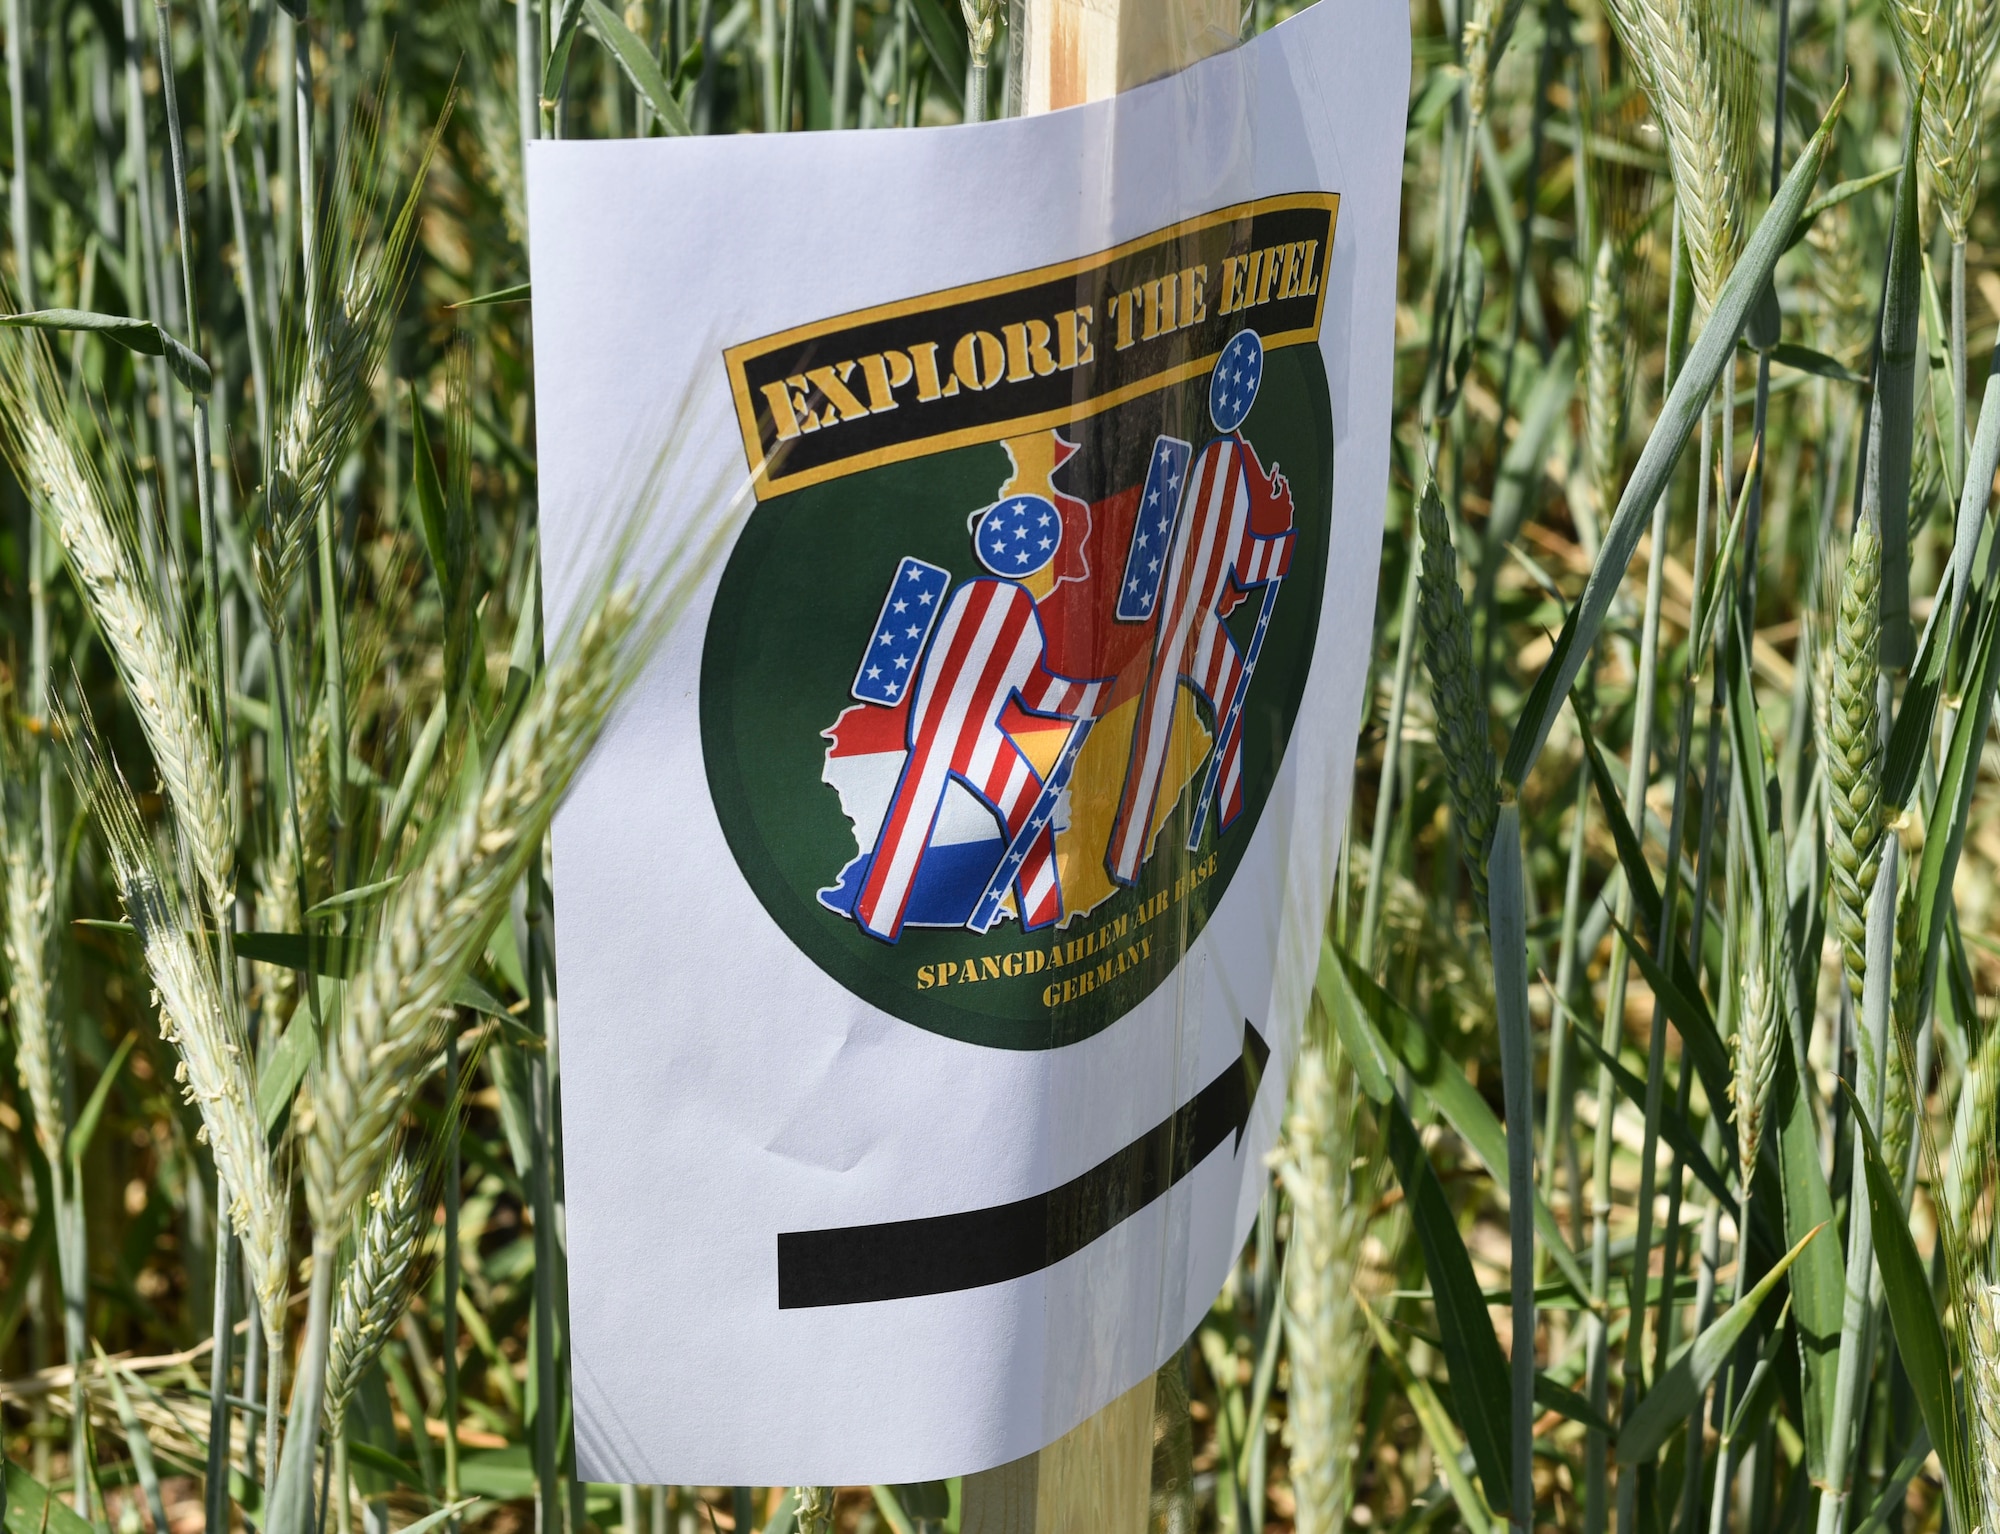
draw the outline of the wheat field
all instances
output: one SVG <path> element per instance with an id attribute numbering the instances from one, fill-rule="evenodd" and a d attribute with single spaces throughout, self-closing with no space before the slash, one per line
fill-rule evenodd
<path id="1" fill-rule="evenodd" d="M 1989 503 L 2000 450 L 2000 204 L 1988 166 L 2000 5 L 1984 0 L 1418 0 L 1404 180 L 1394 453 L 1359 775 L 1302 1056 L 1257 1228 L 1206 1321 L 1157 1379 L 1152 1527 L 1169 1531 L 1939 1534 L 2000 1527 L 2000 751 L 2000 553 Z M 957 1532 L 964 1487 L 627 1487 L 576 1480 L 569 1430 L 560 1063 L 545 833 L 612 710 L 716 555 L 728 508 L 697 499 L 673 556 L 641 583 L 607 565 L 568 624 L 543 631 L 522 158 L 529 139 L 938 125 L 1008 115 L 1021 91 L 998 0 L 437 0 L 5 1 L 7 231 L 0 343 L 0 618 L 7 707 L 0 725 L 0 1400 L 9 1534 L 219 1530 Z M 1246 38 L 1290 12 L 1250 0 Z"/>

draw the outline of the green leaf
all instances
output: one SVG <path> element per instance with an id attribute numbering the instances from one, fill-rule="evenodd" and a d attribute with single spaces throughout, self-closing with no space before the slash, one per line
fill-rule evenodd
<path id="1" fill-rule="evenodd" d="M 1866 376 L 1855 372 L 1825 353 L 1797 343 L 1780 343 L 1770 349 L 1769 355 L 1774 362 L 1795 370 L 1843 383 L 1860 384 L 1868 382 Z"/>
<path id="2" fill-rule="evenodd" d="M 1489 1507 L 1504 1514 L 1511 1498 L 1508 1459 L 1511 1431 L 1509 1364 L 1501 1349 L 1454 1216 L 1435 1171 L 1399 1098 L 1389 1104 L 1388 1136 L 1391 1156 L 1402 1184 L 1431 1285 L 1440 1328 L 1441 1344 L 1460 1421 L 1472 1452 Z"/>
<path id="3" fill-rule="evenodd" d="M 1620 1465 L 1637 1465 L 1651 1460 L 1673 1431 L 1685 1424 L 1721 1365 L 1729 1358 L 1746 1329 L 1780 1280 L 1825 1226 L 1815 1226 L 1746 1294 L 1680 1352 L 1627 1419 L 1618 1437 L 1617 1456 Z"/>
<path id="4" fill-rule="evenodd" d="M 451 997 L 453 1004 L 501 1019 L 520 1028 L 518 1022 L 504 1004 L 473 976 L 467 974 L 453 989 Z M 539 1047 L 540 1041 L 521 1027 L 520 1032 Z"/>
<path id="5" fill-rule="evenodd" d="M 1753 303 L 1768 280 L 1816 182 L 1848 93 L 1844 85 L 1759 223 L 1673 386 L 1605 533 L 1596 562 L 1513 728 L 1503 774 L 1507 782 L 1522 785 L 1535 764 L 1558 712 L 1599 633 L 1659 497 L 1663 494 L 1721 373 L 1734 356 L 1736 341 Z"/>
<path id="6" fill-rule="evenodd" d="M 426 1488 L 418 1471 L 397 1456 L 357 1436 L 350 1435 L 347 1446 L 349 1455 L 355 1465 L 374 1471 L 421 1493 Z M 433 1514 L 433 1518 L 441 1521 L 445 1514 Z"/>
<path id="7" fill-rule="evenodd" d="M 1973 789 L 1979 775 L 1980 749 L 1991 723 L 1996 682 L 2000 682 L 2000 604 L 1992 604 L 1983 611 L 1975 646 L 1975 659 L 1962 704 L 1953 725 L 1933 804 L 1917 882 L 1919 949 L 1924 958 L 1918 1016 L 1926 1015 L 1935 990 L 1940 942 L 1951 910 L 1953 882 L 1967 826 Z"/>
<path id="8" fill-rule="evenodd" d="M 505 304 L 531 301 L 531 283 L 524 282 L 445 306 L 451 309 Z"/>
<path id="9" fill-rule="evenodd" d="M 1855 1530 L 1855 1534 L 1884 1534 L 1893 1518 L 1900 1525 L 1909 1483 L 1917 1476 L 1929 1456 L 1932 1445 L 1927 1431 L 1919 1424 L 1910 1449 L 1889 1477 L 1868 1516 Z"/>
<path id="10" fill-rule="evenodd" d="M 678 102 L 686 90 L 698 81 L 703 71 L 706 56 L 704 41 L 697 36 L 680 58 L 671 84 Z"/>
<path id="11" fill-rule="evenodd" d="M 321 901 L 308 908 L 304 915 L 311 916 L 332 912 L 372 900 L 377 896 L 395 887 L 400 881 L 400 876 L 375 881 L 347 890 Z"/>
<path id="12" fill-rule="evenodd" d="M 1812 200 L 1801 215 L 1786 248 L 1795 245 L 1805 237 L 1814 221 L 1823 213 L 1897 176 L 1901 169 L 1900 163 L 1863 177 L 1838 183 L 1826 193 Z"/>
<path id="13" fill-rule="evenodd" d="M 411 402 L 411 487 L 420 535 L 440 592 L 448 598 L 455 585 L 455 575 L 447 531 L 448 512 L 445 489 L 439 475 L 422 405 L 413 390 Z"/>
<path id="14" fill-rule="evenodd" d="M 1349 955 L 1339 954 L 1352 1006 L 1345 1018 L 1336 1010 L 1336 1020 L 1366 1088 L 1370 1076 L 1362 1061 L 1371 1060 L 1383 1095 L 1374 1100 L 1386 1105 L 1391 1095 L 1386 1074 L 1400 1064 L 1408 1069 L 1415 1083 L 1480 1159 L 1496 1182 L 1504 1180 L 1507 1155 L 1505 1132 L 1491 1108 L 1424 1024 L 1366 975 Z M 1580 1300 L 1587 1300 L 1591 1287 L 1539 1190 L 1534 1195 L 1535 1224 L 1544 1246 Z"/>
<path id="15" fill-rule="evenodd" d="M 1903 170 L 1899 178 L 1877 350 L 1876 384 L 1863 495 L 1863 516 L 1873 509 L 1881 537 L 1880 658 L 1884 668 L 1907 668 L 1914 649 L 1909 603 L 1909 508 L 1923 259 L 1918 226 L 1916 146 L 1921 106 L 1914 101 L 1906 116 Z"/>
<path id="16" fill-rule="evenodd" d="M 915 1527 L 900 1498 L 891 1486 L 884 1484 L 877 1484 L 870 1487 L 877 1509 L 895 1534 L 915 1534 Z"/>
<path id="17" fill-rule="evenodd" d="M 478 1498 L 466 1497 L 443 1506 L 405 1526 L 398 1534 L 429 1534 L 429 1531 L 474 1505 Z"/>
<path id="18" fill-rule="evenodd" d="M 670 136 L 685 136 L 692 130 L 653 53 L 602 0 L 583 0 L 585 16 L 598 39 L 613 55 L 635 89 L 641 95 Z"/>
<path id="19" fill-rule="evenodd" d="M 1587 1398 L 1562 1385 L 1546 1373 L 1537 1371 L 1534 1384 L 1534 1399 L 1537 1404 L 1604 1434 L 1608 1438 L 1615 1438 L 1617 1429 L 1592 1408 Z"/>
<path id="20" fill-rule="evenodd" d="M 1443 1407 L 1430 1381 L 1412 1371 L 1402 1345 L 1358 1291 L 1355 1297 L 1385 1359 L 1398 1380 L 1426 1438 L 1438 1468 L 1470 1534 L 1493 1534 L 1493 1524 L 1478 1492 L 1463 1470 L 1464 1442 Z"/>
<path id="21" fill-rule="evenodd" d="M 1381 1047 L 1378 1036 L 1361 1015 L 1361 1004 L 1340 953 L 1329 937 L 1323 936 L 1315 992 L 1332 1022 L 1364 1093 L 1377 1105 L 1386 1105 L 1394 1089 L 1388 1075 L 1393 1063 Z"/>
<path id="22" fill-rule="evenodd" d="M 1837 1389 L 1838 1346 L 1843 1320 L 1846 1281 L 1844 1255 L 1838 1241 L 1811 1242 L 1791 1273 L 1793 1319 L 1800 1349 L 1803 1426 L 1808 1468 L 1819 1476 Z M 1786 1236 L 1796 1242 L 1834 1218 L 1834 1211 L 1819 1154 L 1819 1133 L 1809 1101 L 1798 1080 L 1791 1047 L 1779 1049 L 1767 1122 L 1776 1124 Z"/>
<path id="23" fill-rule="evenodd" d="M 1881 791 L 1884 809 L 1892 813 L 1908 807 L 1932 738 L 1936 710 L 1944 685 L 1953 636 L 1950 621 L 1940 622 L 1940 615 L 1947 610 L 1947 594 L 1941 590 L 1935 599 L 1910 676 L 1897 709 L 1883 763 Z M 1955 584 L 1955 571 L 1947 571 L 1943 581 Z"/>
<path id="24" fill-rule="evenodd" d="M 152 321 L 65 308 L 57 308 L 0 316 L 0 326 L 55 331 L 85 331 L 99 334 L 136 354 L 163 358 L 176 379 L 193 393 L 205 396 L 212 387 L 212 374 L 208 364 L 200 356 Z"/>
<path id="25" fill-rule="evenodd" d="M 236 950 L 239 957 L 298 971 L 338 979 L 346 978 L 354 973 L 370 946 L 365 939 L 339 935 L 308 935 L 296 933 L 244 932 L 236 937 Z"/>
<path id="26" fill-rule="evenodd" d="M 112 1087 L 137 1041 L 137 1034 L 128 1034 L 104 1068 L 88 1100 L 76 1119 L 68 1138 L 67 1155 L 72 1163 L 80 1163 L 87 1152 L 99 1125 Z"/>
<path id="27" fill-rule="evenodd" d="M 1566 336 L 1549 357 L 1522 410 L 1521 425 L 1503 458 L 1493 493 L 1492 507 L 1483 535 L 1486 551 L 1481 573 L 1495 566 L 1494 552 L 1513 538 L 1521 522 L 1529 491 L 1541 481 L 1547 456 L 1546 448 L 1550 433 L 1567 408 L 1576 383 L 1577 369 L 1571 355 L 1571 338 Z"/>
<path id="28" fill-rule="evenodd" d="M 290 1023 L 265 1063 L 257 1081 L 257 1104 L 260 1121 L 267 1135 L 273 1131 L 282 1118 L 306 1072 L 319 1050 L 318 1031 L 308 1008 L 302 1007 L 295 1011 Z"/>
<path id="29" fill-rule="evenodd" d="M 1675 979 L 1671 982 L 1642 945 L 1628 942 L 1626 947 L 1647 980 L 1661 998 L 1692 1056 L 1713 1109 L 1729 1120 L 1730 1061 L 1685 955 L 1676 950 L 1672 955 Z M 1661 897 L 1583 708 L 1572 707 L 1585 749 L 1585 763 L 1620 860 L 1641 930 L 1658 932 L 1660 923 Z"/>
<path id="30" fill-rule="evenodd" d="M 558 96 L 566 73 L 568 59 L 582 12 L 581 0 L 557 0 L 560 6 L 550 31 L 550 43 L 541 86 L 541 96 L 544 102 L 554 101 Z"/>
<path id="31" fill-rule="evenodd" d="M 1497 815 L 1489 865 L 1488 923 L 1502 1072 L 1509 1210 L 1512 1349 L 1510 1360 L 1510 1485 L 1513 1491 L 1511 1522 L 1524 1527 L 1532 1523 L 1532 1444 L 1535 1334 L 1534 1273 L 1534 1210 L 1533 1059 L 1529 1009 L 1520 811 L 1512 795 L 1504 795 Z"/>
<path id="32" fill-rule="evenodd" d="M 4 1522 L 7 1534 L 94 1534 L 93 1526 L 56 1497 L 48 1488 L 10 1460 L 6 1465 Z"/>
<path id="33" fill-rule="evenodd" d="M 1900 1179 L 1885 1167 L 1875 1132 L 1857 1096 L 1843 1079 L 1840 1086 L 1862 1135 L 1868 1198 L 1875 1252 L 1900 1357 L 1932 1443 L 1942 1446 L 1961 1445 L 1970 1441 L 1959 1420 L 1950 1357 L 1927 1270 L 1914 1244 L 1901 1198 Z M 1961 1507 L 1977 1506 L 1970 1487 L 1954 1486 Z M 1953 1453 L 1941 1454 L 1948 1475 L 1957 1479 Z"/>
<path id="34" fill-rule="evenodd" d="M 1957 517 L 1951 563 L 1951 634 L 1956 636 L 1965 599 L 1972 589 L 1973 564 L 1991 495 L 1993 475 L 2000 466 L 2000 338 L 1996 340 L 1983 393 Z"/>
<path id="35" fill-rule="evenodd" d="M 913 0 L 910 13 L 916 23 L 924 45 L 937 67 L 932 73 L 932 84 L 943 90 L 953 103 L 962 107 L 965 81 L 969 65 L 969 47 L 962 15 L 957 6 L 948 7 L 940 0 Z"/>

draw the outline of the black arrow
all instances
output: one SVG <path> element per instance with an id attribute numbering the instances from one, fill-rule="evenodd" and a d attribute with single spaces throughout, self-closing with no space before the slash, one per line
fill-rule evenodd
<path id="1" fill-rule="evenodd" d="M 1228 1140 L 1237 1150 L 1269 1056 L 1269 1046 L 1246 1019 L 1241 1055 L 1192 1099 L 1138 1139 L 1059 1188 L 1003 1205 L 945 1215 L 860 1226 L 781 1233 L 777 1237 L 779 1307 L 789 1309 L 863 1303 L 958 1291 L 1024 1277 L 1077 1252 L 1147 1206 Z"/>

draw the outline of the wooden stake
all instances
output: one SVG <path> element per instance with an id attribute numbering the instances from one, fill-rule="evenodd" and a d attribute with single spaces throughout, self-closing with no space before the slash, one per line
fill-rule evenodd
<path id="1" fill-rule="evenodd" d="M 1149 1378 L 1046 1449 L 990 1471 L 964 1478 L 962 1497 L 961 1534 L 1145 1534 L 1149 1519 L 1154 1435 L 1154 1380 Z"/>
<path id="2" fill-rule="evenodd" d="M 1043 1451 L 963 1480 L 961 1534 L 1146 1534 L 1149 1524 L 1154 1432 L 1154 1378 L 1150 1377 Z M 1033 114 L 1101 99 L 1176 71 L 1238 43 L 1241 0 L 1025 0 L 1020 60 L 1023 113 Z"/>
<path id="3" fill-rule="evenodd" d="M 1023 70 L 1022 111 L 1032 114 L 1101 99 L 1170 73 L 1238 43 L 1241 12 L 1239 0 L 1026 0 L 1019 65 Z"/>

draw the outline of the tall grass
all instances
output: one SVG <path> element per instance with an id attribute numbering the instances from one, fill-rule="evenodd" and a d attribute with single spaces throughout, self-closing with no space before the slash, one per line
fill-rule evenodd
<path id="1" fill-rule="evenodd" d="M 1980 0 L 1766 7 L 1729 0 L 1423 0 L 1410 114 L 1395 390 L 1398 440 L 1350 847 L 1269 1195 L 1235 1273 L 1159 1393 L 1156 1517 L 1170 1529 L 1556 1527 L 1600 1534 L 1989 1529 L 2000 1516 L 2000 959 L 1987 750 L 2000 658 L 1991 482 L 2000 451 L 2000 386 L 1967 376 L 2000 316 L 1986 110 L 2000 15 Z M 282 8 L 266 0 L 85 7 L 7 0 L 9 325 L 0 330 L 0 417 L 11 475 L 0 556 L 12 703 L 0 758 L 9 1152 L 0 1158 L 0 1335 L 12 1502 L 53 1527 L 415 1525 L 799 1530 L 962 1527 L 962 1488 L 594 1488 L 576 1478 L 568 1437 L 560 1048 L 544 844 L 549 818 L 620 695 L 732 525 L 727 495 L 696 495 L 656 577 L 597 581 L 575 623 L 545 637 L 540 613 L 522 151 L 531 138 L 938 124 L 1007 110 L 1010 12 L 980 0 L 694 0 Z M 632 516 L 655 504 L 671 460 L 630 486 Z M 1255 0 L 1246 34 L 1289 8 Z"/>

